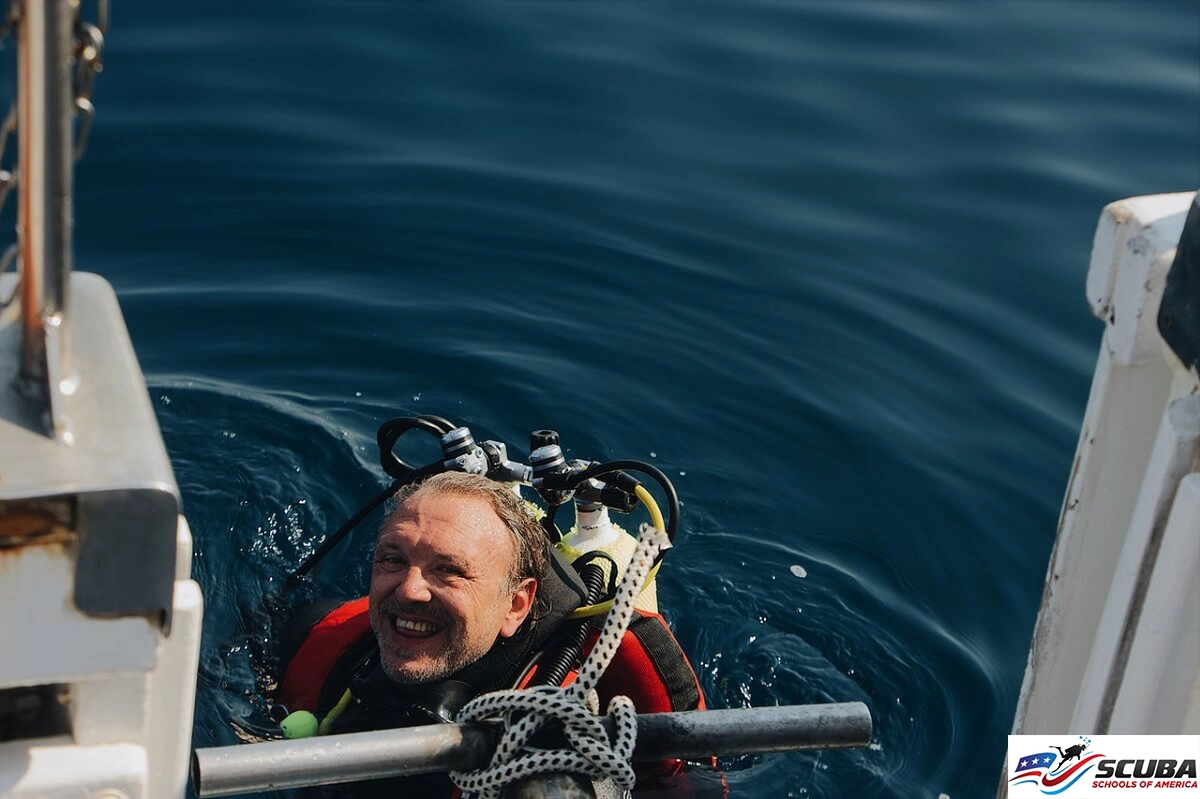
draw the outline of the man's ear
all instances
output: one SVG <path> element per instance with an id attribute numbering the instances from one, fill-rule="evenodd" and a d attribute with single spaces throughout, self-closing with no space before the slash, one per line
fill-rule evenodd
<path id="1" fill-rule="evenodd" d="M 503 620 L 499 635 L 504 638 L 508 638 L 514 635 L 528 616 L 532 608 L 537 590 L 537 581 L 533 578 L 526 578 L 519 583 L 513 595 L 511 605 Z"/>

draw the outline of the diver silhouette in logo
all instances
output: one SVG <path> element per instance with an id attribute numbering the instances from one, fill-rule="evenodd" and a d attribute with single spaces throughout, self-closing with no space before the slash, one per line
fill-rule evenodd
<path id="1" fill-rule="evenodd" d="M 1051 749 L 1057 749 L 1063 759 L 1058 768 L 1063 767 L 1071 758 L 1080 759 L 1081 755 L 1087 748 L 1087 743 L 1081 743 L 1069 747 L 1065 750 L 1059 747 L 1051 745 Z"/>

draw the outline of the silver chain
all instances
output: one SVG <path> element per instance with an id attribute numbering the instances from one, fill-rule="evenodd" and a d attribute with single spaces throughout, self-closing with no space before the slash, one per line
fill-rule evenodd
<path id="1" fill-rule="evenodd" d="M 95 112 L 92 95 L 96 77 L 103 69 L 102 55 L 109 18 L 109 0 L 97 0 L 95 23 L 83 19 L 82 4 L 78 7 L 74 26 L 72 95 L 77 124 L 74 134 L 73 158 L 78 161 L 85 152 Z M 8 195 L 20 180 L 15 153 L 8 159 L 8 143 L 15 132 L 19 137 L 17 109 L 17 91 L 13 91 L 13 100 L 0 126 L 0 213 L 3 212 Z M 20 22 L 21 0 L 10 0 L 3 18 L 0 22 L 0 49 L 4 49 L 5 41 L 14 34 Z M 18 245 L 14 242 L 0 254 L 0 275 L 4 274 L 17 260 Z M 2 326 L 5 309 L 17 294 L 17 287 L 7 298 L 0 298 L 0 326 Z"/>
<path id="2" fill-rule="evenodd" d="M 96 76 L 102 71 L 103 65 L 101 60 L 108 23 L 108 0 L 98 0 L 96 24 L 82 20 L 82 7 L 75 20 L 74 39 L 75 65 L 73 87 L 74 107 L 79 120 L 73 151 L 76 162 L 80 159 L 85 151 L 95 110 L 91 100 L 91 96 Z"/>

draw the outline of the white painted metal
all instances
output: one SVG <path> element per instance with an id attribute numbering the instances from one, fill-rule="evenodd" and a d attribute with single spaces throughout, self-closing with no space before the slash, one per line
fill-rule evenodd
<path id="1" fill-rule="evenodd" d="M 202 595 L 198 584 L 190 578 L 191 537 L 186 521 L 180 516 L 178 529 L 180 558 L 176 571 L 174 621 L 170 637 L 159 640 L 153 669 L 126 676 L 117 674 L 72 684 L 72 736 L 77 744 L 84 746 L 121 741 L 137 742 L 146 750 L 148 797 L 180 797 L 186 789 L 192 715 L 195 696 L 195 676 L 198 663 L 202 608 Z"/>
<path id="2" fill-rule="evenodd" d="M 39 739 L 37 745 L 25 748 L 12 744 L 0 744 L 0 796 L 11 799 L 137 799 L 150 796 L 146 790 L 147 755 L 142 747 L 130 744 L 121 744 L 83 747 L 75 745 L 69 738 Z"/>
<path id="3" fill-rule="evenodd" d="M 1200 582 L 1197 578 L 1200 573 L 1200 473 L 1190 473 L 1180 483 L 1165 528 L 1161 547 L 1144 603 L 1141 623 L 1137 629 L 1120 693 L 1113 709 L 1111 726 L 1124 732 L 1143 734 L 1158 732 L 1157 726 L 1192 734 L 1200 732 Z"/>
<path id="4" fill-rule="evenodd" d="M 70 278 L 74 303 L 71 333 L 78 383 L 64 399 L 75 435 L 73 443 L 41 435 L 23 411 L 20 393 L 11 387 L 16 374 L 14 329 L 0 329 L 0 508 L 63 496 L 79 529 L 61 523 L 52 534 L 0 547 L 0 691 L 27 686 L 64 686 L 70 733 L 59 739 L 23 738 L 0 744 L 0 797 L 105 796 L 150 799 L 185 797 L 202 616 L 201 589 L 190 577 L 192 547 L 189 529 L 178 513 L 177 492 L 147 392 L 111 287 L 95 275 L 76 273 Z M 78 604 L 81 580 L 97 578 L 80 554 L 101 536 L 120 556 L 99 554 L 100 575 L 114 587 L 164 581 L 164 605 L 171 610 L 169 636 L 156 605 L 132 612 L 88 612 Z"/>
<path id="5" fill-rule="evenodd" d="M 1014 733 L 1160 733 L 1197 732 L 1200 661 L 1187 637 L 1198 616 L 1177 571 L 1192 556 L 1188 574 L 1194 592 L 1196 568 L 1187 537 L 1195 545 L 1195 512 L 1180 487 L 1195 466 L 1200 407 L 1198 376 L 1175 361 L 1158 334 L 1155 320 L 1164 283 L 1193 193 L 1127 199 L 1105 207 L 1097 228 L 1087 285 L 1089 304 L 1107 324 L 1101 348 L 1013 726 Z M 1180 636 L 1163 633 L 1169 629 L 1181 629 Z"/>
<path id="6" fill-rule="evenodd" d="M 64 495 L 107 489 L 116 484 L 178 494 L 152 405 L 113 288 L 98 275 L 75 271 L 71 276 L 70 291 L 74 304 L 68 333 L 74 360 L 74 385 L 62 398 L 74 435 L 72 447 L 44 436 L 25 412 L 27 402 L 14 385 L 16 378 L 17 329 L 0 326 L 0 453 L 0 500 Z M 14 275 L 0 275 L 0 297 L 13 289 Z"/>
<path id="7" fill-rule="evenodd" d="M 150 675 L 149 714 L 145 735 L 150 762 L 149 781 L 151 797 L 183 797 L 186 791 L 200 647 L 203 604 L 201 590 L 195 580 L 177 581 L 175 597 L 176 624 L 169 639 L 165 642 L 155 669 Z"/>
<path id="8" fill-rule="evenodd" d="M 1095 233 L 1086 286 L 1089 302 L 1095 315 L 1108 323 L 1107 346 L 1121 364 L 1160 362 L 1163 358 L 1161 340 L 1156 328 L 1156 315 L 1164 281 L 1180 237 L 1188 206 L 1194 193 L 1186 192 L 1133 198 L 1112 203 L 1103 210 Z"/>
<path id="9" fill-rule="evenodd" d="M 1104 609 L 1071 721 L 1071 729 L 1100 733 L 1107 732 L 1113 704 L 1123 683 L 1132 640 L 1138 629 L 1147 586 L 1160 552 L 1159 545 L 1177 488 L 1183 476 L 1193 470 L 1200 438 L 1200 396 L 1182 396 L 1171 401 L 1162 417 L 1154 448 L 1144 471 L 1140 490 L 1104 604 Z M 1147 733 L 1166 731 L 1148 728 Z"/>
<path id="10" fill-rule="evenodd" d="M 72 734 L 52 739 L 25 739 L 0 744 L 0 798 L 9 799 L 55 796 L 108 797 L 131 799 L 154 799 L 185 796 L 201 629 L 202 597 L 198 584 L 190 578 L 191 536 L 185 521 L 179 517 L 173 624 L 169 638 L 146 619 L 99 619 L 84 617 L 69 601 L 69 559 L 54 559 L 50 553 L 22 553 L 19 572 L 0 575 L 0 612 L 19 611 L 22 622 L 6 624 L 5 658 L 0 658 L 0 688 L 34 684 L 67 683 Z"/>
<path id="11" fill-rule="evenodd" d="M 1140 483 L 1127 477 L 1145 468 L 1170 372 L 1163 363 L 1123 364 L 1116 362 L 1109 349 L 1102 345 L 1077 451 L 1043 591 L 1043 597 L 1016 712 L 1014 730 L 1046 731 L 1067 729 L 1104 605 L 1105 588 L 1111 581 Z M 1135 408 L 1152 409 L 1150 414 L 1129 414 Z M 1077 574 L 1088 574 L 1088 579 L 1076 579 Z"/>
<path id="12" fill-rule="evenodd" d="M 170 637 L 163 641 L 156 666 L 149 676 L 149 712 L 145 732 L 149 760 L 149 797 L 183 797 L 186 790 L 191 747 L 191 735 L 202 628 L 203 598 L 199 584 L 190 578 L 192 547 L 191 535 L 185 520 L 181 515 L 179 521 L 173 624 Z"/>
<path id="13" fill-rule="evenodd" d="M 4 657 L 0 659 L 0 688 L 72 682 L 85 679 L 94 674 L 133 674 L 146 672 L 154 663 L 158 641 L 154 626 L 144 617 L 101 619 L 87 617 L 75 607 L 72 601 L 75 567 L 69 547 L 63 544 L 45 544 L 22 547 L 19 554 L 0 553 L 0 625 L 4 630 Z"/>

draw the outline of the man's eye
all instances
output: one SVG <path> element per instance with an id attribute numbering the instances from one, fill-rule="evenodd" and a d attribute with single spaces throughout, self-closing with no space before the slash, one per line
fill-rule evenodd
<path id="1" fill-rule="evenodd" d="M 457 577 L 463 576 L 463 572 L 459 567 L 451 565 L 442 565 L 437 568 L 438 573 L 444 576 Z"/>
<path id="2" fill-rule="evenodd" d="M 395 555 L 383 555 L 376 558 L 376 564 L 384 568 L 393 569 L 401 567 L 405 565 L 405 561 L 402 557 Z"/>

